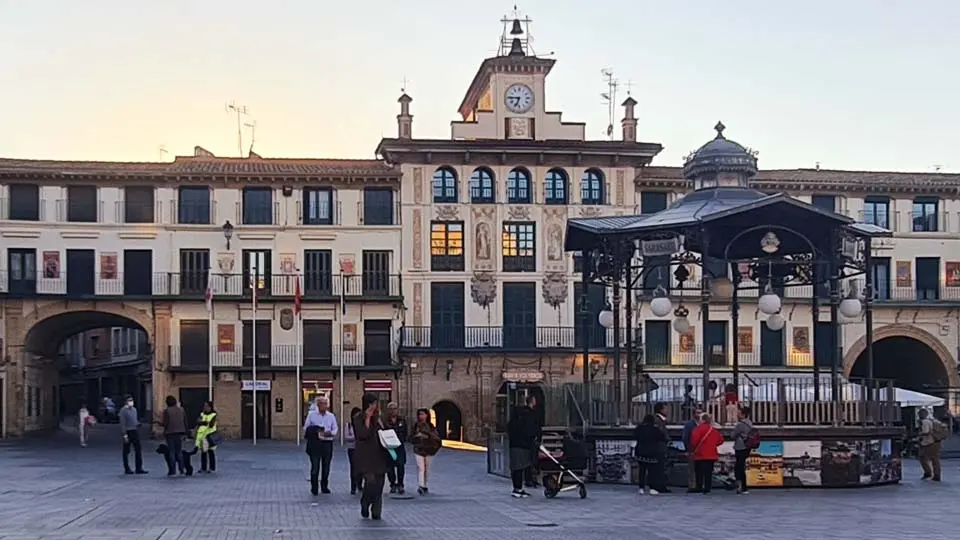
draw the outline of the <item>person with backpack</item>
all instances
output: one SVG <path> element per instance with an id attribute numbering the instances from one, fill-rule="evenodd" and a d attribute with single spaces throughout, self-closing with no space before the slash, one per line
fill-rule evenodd
<path id="1" fill-rule="evenodd" d="M 922 479 L 937 482 L 941 482 L 941 470 L 940 455 L 942 442 L 949 436 L 949 432 L 945 425 L 932 417 L 927 409 L 920 409 L 918 414 L 920 419 L 920 431 L 918 456 L 923 472 Z"/>
<path id="2" fill-rule="evenodd" d="M 750 418 L 752 410 L 748 407 L 739 408 L 738 421 L 733 430 L 732 435 L 735 453 L 735 463 L 734 470 L 738 494 L 749 494 L 746 472 L 747 460 L 751 452 L 759 447 L 760 441 L 759 431 L 754 426 Z"/>

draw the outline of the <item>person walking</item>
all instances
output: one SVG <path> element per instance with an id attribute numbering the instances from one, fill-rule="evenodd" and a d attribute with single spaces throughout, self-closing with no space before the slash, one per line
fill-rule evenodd
<path id="1" fill-rule="evenodd" d="M 349 464 L 349 470 L 351 490 L 349 494 L 353 495 L 362 490 L 362 477 L 359 472 L 355 459 L 356 440 L 353 425 L 353 420 L 363 411 L 358 407 L 354 407 L 350 412 L 348 420 L 344 423 L 345 435 L 345 440 Z"/>
<path id="2" fill-rule="evenodd" d="M 722 434 L 713 426 L 713 418 L 706 413 L 701 416 L 701 422 L 693 431 L 691 435 L 691 444 L 693 445 L 694 463 L 696 475 L 696 491 L 705 494 L 711 493 L 712 485 L 712 477 L 714 466 L 719 457 L 718 448 L 724 441 Z"/>
<path id="3" fill-rule="evenodd" d="M 307 438 L 307 452 L 310 457 L 311 465 L 310 480 L 312 494 L 317 495 L 318 487 L 317 482 L 319 473 L 319 491 L 325 494 L 329 494 L 329 480 L 330 468 L 333 455 L 333 441 L 339 431 L 339 425 L 335 415 L 329 411 L 329 399 L 325 396 L 320 396 L 315 399 L 316 409 L 308 414 L 303 426 L 304 433 Z M 310 428 L 313 428 L 314 441 L 311 447 Z"/>
<path id="4" fill-rule="evenodd" d="M 663 433 L 655 424 L 655 419 L 653 415 L 647 414 L 634 431 L 635 446 L 634 451 L 634 456 L 638 466 L 638 491 L 642 496 L 645 492 L 645 487 L 650 486 L 649 494 L 654 495 L 660 494 L 657 488 L 662 487 L 656 477 L 651 473 L 659 461 L 661 447 L 668 442 Z"/>
<path id="5" fill-rule="evenodd" d="M 186 422 L 184 410 L 180 407 L 176 398 L 168 395 L 165 399 L 166 407 L 162 414 L 161 422 L 164 432 L 164 437 L 167 448 L 166 460 L 168 468 L 167 477 L 176 476 L 178 472 L 185 473 L 185 467 L 183 461 L 183 440 L 186 434 Z"/>
<path id="6" fill-rule="evenodd" d="M 420 496 L 428 494 L 428 477 L 432 459 L 438 452 L 442 446 L 442 439 L 434 426 L 430 421 L 430 415 L 428 409 L 422 408 L 417 411 L 416 421 L 411 432 L 411 439 L 413 443 L 413 449 L 418 469 L 418 492 Z"/>
<path id="7" fill-rule="evenodd" d="M 683 426 L 682 437 L 682 441 L 687 460 L 687 475 L 688 493 L 694 493 L 696 490 L 696 479 L 693 455 L 693 449 L 690 440 L 693 431 L 697 426 L 703 411 L 698 405 L 694 405 L 691 418 L 687 420 Z"/>
<path id="8" fill-rule="evenodd" d="M 379 432 L 384 429 L 383 424 L 380 418 L 378 397 L 374 394 L 368 392 L 363 395 L 361 403 L 362 412 L 352 419 L 352 424 L 356 439 L 355 460 L 360 473 L 363 477 L 363 489 L 361 497 L 361 517 L 378 520 L 382 518 L 383 489 L 389 461 L 393 459 L 381 442 Z"/>
<path id="9" fill-rule="evenodd" d="M 526 404 L 515 408 L 507 427 L 511 476 L 513 488 L 512 494 L 513 498 L 525 498 L 531 496 L 524 489 L 524 480 L 533 464 L 533 453 L 538 435 L 538 422 L 535 416 L 535 411 L 528 405 L 533 398 L 528 396 Z"/>
<path id="10" fill-rule="evenodd" d="M 535 395 L 529 395 L 525 401 L 527 407 L 531 410 L 533 422 L 532 427 L 534 435 L 533 443 L 531 445 L 531 465 L 524 471 L 524 481 L 525 487 L 533 489 L 539 487 L 538 477 L 539 478 L 538 462 L 537 463 L 542 436 L 542 424 L 540 420 L 540 415 L 537 409 L 538 403 Z"/>
<path id="11" fill-rule="evenodd" d="M 143 467 L 142 447 L 139 432 L 139 421 L 138 412 L 134 404 L 133 396 L 127 396 L 124 407 L 119 411 L 118 418 L 122 434 L 123 446 L 123 450 L 122 454 L 124 470 L 125 474 L 147 474 L 148 472 Z M 129 465 L 129 454 L 132 448 L 134 452 L 134 457 L 135 469 L 131 469 Z"/>
<path id="12" fill-rule="evenodd" d="M 202 412 L 200 415 L 196 432 L 195 443 L 197 448 L 200 452 L 200 472 L 204 473 L 208 472 L 212 473 L 216 471 L 216 436 L 213 434 L 217 433 L 217 415 L 212 401 L 205 401 Z"/>
<path id="13" fill-rule="evenodd" d="M 746 474 L 746 464 L 754 443 L 751 437 L 751 433 L 755 430 L 751 420 L 751 409 L 748 407 L 742 407 L 738 413 L 739 419 L 733 430 L 732 435 L 735 453 L 735 463 L 734 470 L 738 494 L 748 494 L 749 491 Z"/>
<path id="14" fill-rule="evenodd" d="M 941 482 L 941 465 L 940 458 L 942 442 L 949 434 L 944 425 L 930 416 L 930 412 L 926 409 L 920 409 L 918 413 L 920 420 L 920 427 L 918 457 L 923 471 L 922 479 L 937 482 Z"/>
<path id="15" fill-rule="evenodd" d="M 85 403 L 82 403 L 78 412 L 78 429 L 81 447 L 86 447 L 87 443 L 89 430 L 95 422 L 95 417 L 90 414 Z"/>
<path id="16" fill-rule="evenodd" d="M 391 401 L 387 406 L 387 414 L 384 423 L 385 428 L 394 430 L 401 443 L 399 447 L 395 449 L 396 454 L 396 458 L 389 467 L 387 473 L 387 477 L 390 483 L 390 494 L 405 494 L 405 488 L 404 483 L 405 475 L 406 455 L 405 444 L 409 430 L 407 422 L 403 417 L 399 415 L 399 409 L 397 403 Z"/>
<path id="17" fill-rule="evenodd" d="M 659 446 L 658 450 L 657 463 L 653 465 L 649 473 L 652 473 L 652 478 L 648 481 L 652 487 L 661 493 L 670 493 L 667 483 L 666 471 L 668 444 L 670 437 L 666 423 L 669 413 L 669 409 L 665 403 L 656 403 L 654 407 L 654 424 L 663 434 L 664 442 Z"/>

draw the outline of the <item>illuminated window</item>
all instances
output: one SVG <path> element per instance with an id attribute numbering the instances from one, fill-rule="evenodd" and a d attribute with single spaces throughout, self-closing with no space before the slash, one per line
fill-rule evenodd
<path id="1" fill-rule="evenodd" d="M 532 192 L 529 172 L 521 168 L 517 168 L 510 171 L 507 178 L 507 197 L 509 203 L 518 204 L 528 204 L 532 202 Z"/>
<path id="2" fill-rule="evenodd" d="M 503 272 L 536 272 L 536 231 L 535 224 L 531 222 L 504 222 L 503 227 L 502 238 Z"/>
<path id="3" fill-rule="evenodd" d="M 463 271 L 465 267 L 463 242 L 464 234 L 464 222 L 442 221 L 433 221 L 431 225 L 430 245 L 431 249 L 431 271 Z"/>

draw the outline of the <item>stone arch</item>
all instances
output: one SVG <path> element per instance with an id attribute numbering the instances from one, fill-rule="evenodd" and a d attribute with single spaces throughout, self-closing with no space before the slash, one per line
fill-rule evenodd
<path id="1" fill-rule="evenodd" d="M 923 329 L 907 324 L 891 324 L 878 327 L 873 332 L 874 344 L 888 338 L 907 338 L 912 339 L 924 345 L 934 352 L 942 365 L 947 376 L 951 387 L 960 387 L 960 375 L 950 350 L 935 336 Z M 849 377 L 853 370 L 854 366 L 862 353 L 866 350 L 866 335 L 863 335 L 848 349 L 843 358 L 843 372 L 845 376 Z"/>
<path id="2" fill-rule="evenodd" d="M 462 410 L 456 402 L 450 399 L 442 399 L 433 404 L 432 409 L 438 431 L 443 439 L 447 439 L 459 441 L 464 439 L 465 435 L 464 428 L 464 418 Z"/>
<path id="3" fill-rule="evenodd" d="M 57 348 L 63 339 L 80 332 L 107 327 L 132 327 L 142 329 L 146 334 L 149 343 L 154 344 L 154 318 L 149 312 L 121 302 L 99 302 L 52 302 L 41 306 L 23 319 L 22 347 L 25 351 L 34 354 L 55 357 Z"/>

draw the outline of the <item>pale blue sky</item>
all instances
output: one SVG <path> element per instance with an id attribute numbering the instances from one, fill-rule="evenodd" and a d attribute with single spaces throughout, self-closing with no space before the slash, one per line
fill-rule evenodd
<path id="1" fill-rule="evenodd" d="M 413 105 L 415 137 L 447 138 L 460 101 L 481 60 L 495 53 L 501 29 L 499 19 L 512 9 L 512 2 L 358 0 L 351 2 L 319 0 L 234 1 L 0 0 L 0 157 L 155 161 L 163 143 L 172 155 L 187 155 L 198 144 L 220 155 L 237 155 L 235 121 L 222 110 L 226 100 L 248 105 L 258 125 L 256 151 L 266 157 L 371 157 L 381 135 L 394 136 L 400 82 L 406 75 Z M 532 20 L 537 53 L 556 52 L 557 65 L 548 79 L 546 105 L 571 121 L 586 121 L 588 136 L 600 139 L 607 122 L 600 69 L 612 66 L 622 80 L 632 80 L 639 113 L 639 138 L 665 145 L 656 165 L 678 165 L 682 157 L 712 136 L 712 127 L 719 118 L 729 127 L 726 135 L 760 151 L 761 168 L 814 167 L 932 171 L 935 165 L 960 171 L 959 33 L 960 1 L 843 0 L 797 2 L 749 0 L 706 1 L 529 0 L 518 5 Z"/>

